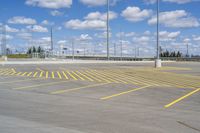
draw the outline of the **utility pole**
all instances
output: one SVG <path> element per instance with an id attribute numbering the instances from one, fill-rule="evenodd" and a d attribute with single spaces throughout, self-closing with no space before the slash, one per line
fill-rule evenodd
<path id="1" fill-rule="evenodd" d="M 162 63 L 161 65 L 160 54 L 160 44 L 159 40 L 160 42 L 159 37 L 159 19 L 160 5 L 160 0 L 157 0 L 157 56 L 155 62 L 155 67 L 157 68 L 161 67 Z"/>
<path id="2" fill-rule="evenodd" d="M 110 57 L 109 52 L 109 40 L 110 42 L 109 38 L 110 40 L 109 31 L 109 12 L 110 8 L 109 10 L 110 6 L 109 8 L 110 4 L 109 6 L 109 0 L 107 0 L 107 59 L 108 61 Z"/>

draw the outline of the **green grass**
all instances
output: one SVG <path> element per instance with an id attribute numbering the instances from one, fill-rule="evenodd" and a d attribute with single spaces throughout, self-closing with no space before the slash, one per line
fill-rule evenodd
<path id="1" fill-rule="evenodd" d="M 27 54 L 14 54 L 10 55 L 7 55 L 8 58 L 29 58 L 31 57 Z"/>

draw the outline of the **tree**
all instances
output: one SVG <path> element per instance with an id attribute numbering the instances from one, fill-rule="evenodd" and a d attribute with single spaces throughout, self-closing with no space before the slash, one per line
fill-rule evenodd
<path id="1" fill-rule="evenodd" d="M 42 51 L 41 47 L 39 46 L 37 49 L 37 53 L 41 53 Z"/>
<path id="2" fill-rule="evenodd" d="M 32 52 L 32 48 L 29 48 L 27 52 L 27 54 L 31 54 Z"/>
<path id="3" fill-rule="evenodd" d="M 34 53 L 36 53 L 36 49 L 35 46 L 33 46 L 32 51 Z"/>

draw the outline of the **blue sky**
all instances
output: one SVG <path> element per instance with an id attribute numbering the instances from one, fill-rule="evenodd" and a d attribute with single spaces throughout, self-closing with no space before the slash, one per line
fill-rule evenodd
<path id="1" fill-rule="evenodd" d="M 56 49 L 58 51 L 61 45 L 71 50 L 71 41 L 74 40 L 76 50 L 83 52 L 83 49 L 87 49 L 87 52 L 91 54 L 95 53 L 100 54 L 105 54 L 106 50 L 105 25 L 106 27 L 106 0 L 97 1 L 91 0 L 1 0 L 0 5 L 0 25 L 6 25 L 7 31 L 7 35 L 8 47 L 13 50 L 24 51 L 33 45 L 41 45 L 44 49 L 48 49 L 50 45 L 50 27 L 53 27 L 55 51 Z M 116 47 L 117 54 L 120 55 L 120 44 L 123 43 L 123 55 L 134 55 L 134 51 L 140 49 L 140 56 L 154 56 L 156 43 L 155 40 L 156 23 L 155 19 L 156 11 L 156 0 L 110 0 L 111 7 L 110 8 L 110 33 L 111 37 L 110 52 L 112 55 L 114 51 L 114 43 Z M 200 54 L 200 7 L 200 1 L 196 0 L 161 0 L 160 7 L 160 16 L 161 20 L 160 29 L 161 45 L 163 49 L 174 50 L 180 50 L 182 53 L 186 53 L 186 44 L 189 44 L 190 53 Z"/>

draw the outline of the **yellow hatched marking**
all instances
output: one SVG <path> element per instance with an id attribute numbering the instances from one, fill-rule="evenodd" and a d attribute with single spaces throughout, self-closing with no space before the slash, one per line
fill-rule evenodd
<path id="1" fill-rule="evenodd" d="M 110 83 L 102 83 L 100 84 L 95 84 L 81 87 L 79 87 L 71 89 L 58 90 L 58 91 L 51 92 L 49 93 L 54 95 L 57 94 L 68 93 L 66 92 L 76 91 L 82 89 L 94 87 L 105 85 Z"/>
<path id="2" fill-rule="evenodd" d="M 116 97 L 126 94 L 140 90 L 141 90 L 145 88 L 152 87 L 150 86 L 142 86 L 144 87 L 137 88 L 131 89 L 133 90 L 126 91 L 119 93 L 108 96 L 100 98 L 102 100 L 106 100 Z"/>
<path id="3" fill-rule="evenodd" d="M 124 74 L 120 72 L 120 73 L 116 71 L 110 71 L 114 74 L 112 75 L 116 75 L 118 77 L 120 77 L 127 80 L 128 81 L 133 84 L 137 84 L 135 85 L 139 84 L 144 85 L 148 85 L 150 84 L 143 82 L 145 81 L 141 81 L 141 79 L 138 79 L 137 77 L 137 79 L 134 77 L 127 75 Z M 117 74 L 117 73 L 118 73 L 119 74 Z"/>
<path id="4" fill-rule="evenodd" d="M 38 68 L 35 69 L 41 71 L 39 72 L 44 72 L 42 69 Z"/>
<path id="5" fill-rule="evenodd" d="M 66 79 L 69 79 L 65 72 L 63 70 L 62 73 Z"/>
<path id="6" fill-rule="evenodd" d="M 72 72 L 73 74 L 79 78 L 84 81 L 86 79 L 83 78 L 75 72 L 73 70 Z"/>
<path id="7" fill-rule="evenodd" d="M 5 74 L 9 73 L 9 70 L 6 70 L 2 72 L 1 75 L 5 75 Z"/>
<path id="8" fill-rule="evenodd" d="M 177 103 L 183 100 L 196 93 L 200 91 L 200 88 L 197 89 L 185 95 L 170 103 L 164 106 L 166 108 L 168 108 Z"/>
<path id="9" fill-rule="evenodd" d="M 54 80 L 55 77 L 54 72 L 52 72 L 52 77 Z"/>
<path id="10" fill-rule="evenodd" d="M 102 71 L 103 74 L 107 76 L 115 78 L 115 80 L 119 81 L 120 82 L 126 84 L 127 84 L 129 83 L 123 80 L 119 79 L 119 76 L 116 77 L 115 74 L 104 71 Z"/>
<path id="11" fill-rule="evenodd" d="M 99 82 L 102 82 L 102 79 L 97 77 L 88 71 L 84 71 L 84 73 L 91 77 L 93 79 Z"/>
<path id="12" fill-rule="evenodd" d="M 94 80 L 82 73 L 78 71 L 75 71 L 90 81 L 94 81 Z"/>
<path id="13" fill-rule="evenodd" d="M 49 72 L 47 70 L 46 75 L 46 80 L 48 78 Z"/>
<path id="14" fill-rule="evenodd" d="M 43 71 L 39 73 L 41 74 L 39 76 L 40 78 L 43 77 L 44 72 Z"/>
<path id="15" fill-rule="evenodd" d="M 13 72 L 11 71 L 7 70 L 9 71 L 7 71 L 2 74 L 6 76 L 7 74 L 8 76 L 10 72 Z"/>
<path id="16" fill-rule="evenodd" d="M 16 73 L 17 72 L 13 72 L 9 74 L 12 76 L 16 74 Z"/>
<path id="17" fill-rule="evenodd" d="M 147 84 L 141 81 L 135 79 L 135 78 L 119 73 L 113 72 L 111 71 L 114 76 L 115 74 L 115 77 L 118 77 L 124 79 L 129 83 L 135 84 L 136 85 L 140 84 L 145 85 L 150 85 L 148 84 Z"/>
<path id="18" fill-rule="evenodd" d="M 25 76 L 28 72 L 24 72 L 21 76 Z"/>
<path id="19" fill-rule="evenodd" d="M 16 74 L 18 76 L 23 73 L 21 72 L 19 72 Z"/>
<path id="20" fill-rule="evenodd" d="M 132 74 L 128 74 L 126 75 L 133 77 L 138 79 L 136 80 L 138 80 L 145 83 L 145 84 L 149 85 L 160 86 L 160 84 L 159 84 L 154 80 L 150 79 L 145 76 L 142 75 L 138 73 L 134 73 L 134 75 Z M 161 85 L 163 85 L 162 83 Z M 152 72 L 152 74 L 153 74 L 153 73 Z"/>
<path id="21" fill-rule="evenodd" d="M 34 77 L 36 77 L 38 73 L 39 72 L 35 72 L 33 76 Z"/>
<path id="22" fill-rule="evenodd" d="M 115 83 L 120 83 L 120 82 L 109 77 L 101 72 L 98 72 L 97 70 L 93 70 L 91 71 L 97 74 L 97 75 L 101 75 L 102 77 L 102 74 L 104 78 L 106 78 L 111 81 Z"/>
<path id="23" fill-rule="evenodd" d="M 142 74 L 142 73 L 139 75 L 137 76 L 143 76 L 143 77 L 148 79 L 151 80 L 158 82 L 162 82 L 162 83 L 174 86 L 174 85 L 179 86 L 187 87 L 190 86 L 194 86 L 192 85 L 187 84 L 182 81 L 183 82 L 177 82 L 178 78 L 174 79 L 171 79 L 171 77 L 167 77 L 164 75 L 163 74 L 159 75 L 153 74 L 153 76 L 150 74 Z M 150 78 L 152 79 L 149 79 Z"/>
<path id="24" fill-rule="evenodd" d="M 66 71 L 70 76 L 71 77 L 75 80 L 79 80 L 74 76 L 68 71 Z"/>
<path id="25" fill-rule="evenodd" d="M 16 71 L 13 67 L 12 70 L 15 74 L 16 72 Z"/>
<path id="26" fill-rule="evenodd" d="M 31 72 L 26 76 L 30 77 L 31 76 L 33 72 Z"/>
<path id="27" fill-rule="evenodd" d="M 62 77 L 60 73 L 61 72 L 57 72 L 58 77 L 61 79 L 62 79 Z"/>
<path id="28" fill-rule="evenodd" d="M 95 75 L 95 77 L 96 77 L 102 80 L 102 81 L 106 81 L 108 83 L 114 82 L 113 81 L 104 76 L 101 75 L 91 70 L 88 70 L 87 72 L 93 75 Z"/>

